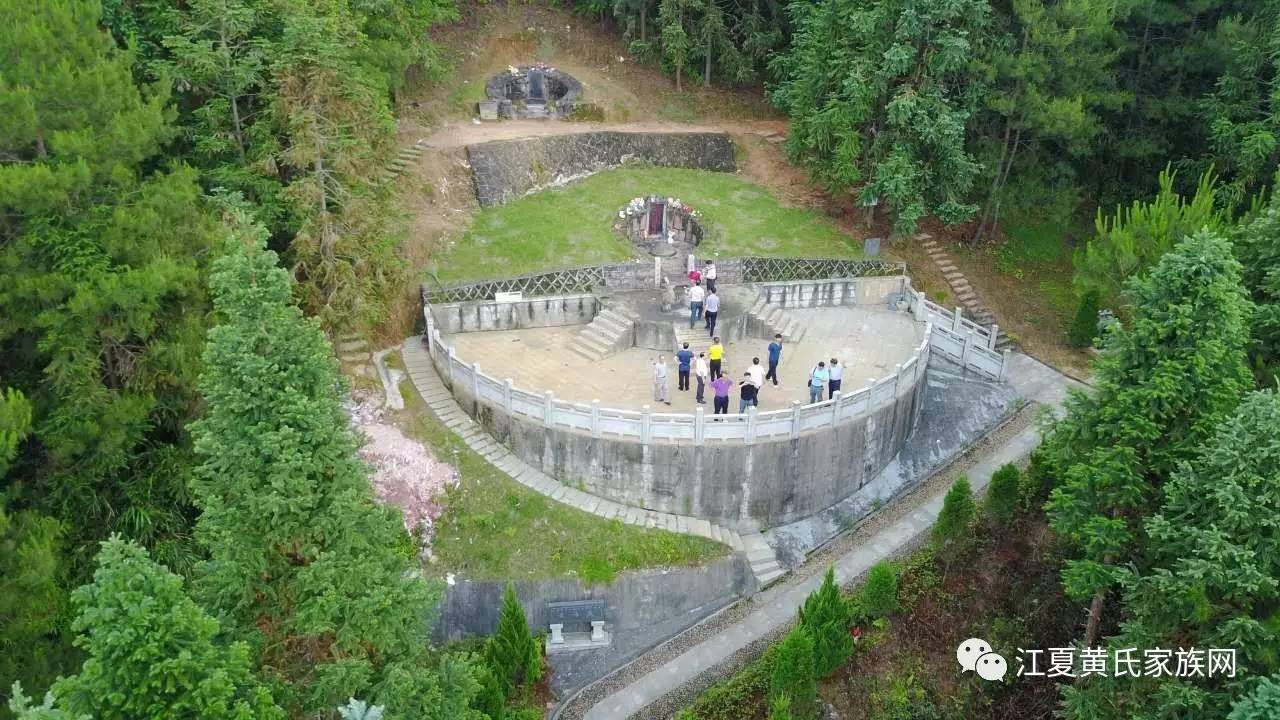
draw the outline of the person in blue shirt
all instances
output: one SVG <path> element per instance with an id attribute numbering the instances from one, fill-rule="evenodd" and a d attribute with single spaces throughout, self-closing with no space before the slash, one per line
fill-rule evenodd
<path id="1" fill-rule="evenodd" d="M 775 334 L 774 339 L 768 347 L 768 370 L 765 376 L 766 381 L 771 379 L 774 386 L 778 386 L 777 368 L 782 352 L 782 338 L 781 334 Z"/>
<path id="2" fill-rule="evenodd" d="M 821 402 L 829 377 L 829 371 L 827 370 L 825 362 L 819 361 L 817 365 L 811 373 L 809 384 L 810 404 Z"/>
<path id="3" fill-rule="evenodd" d="M 693 354 L 689 349 L 689 343 L 685 342 L 681 350 L 676 353 L 676 358 L 678 362 L 678 389 L 682 391 L 688 391 L 690 388 L 690 370 Z"/>

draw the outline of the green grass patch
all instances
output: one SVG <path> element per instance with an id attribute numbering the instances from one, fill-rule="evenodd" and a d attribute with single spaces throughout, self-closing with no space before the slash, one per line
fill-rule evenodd
<path id="1" fill-rule="evenodd" d="M 556 502 L 517 483 L 469 449 L 462 440 L 434 418 L 414 389 L 405 389 L 406 410 L 400 414 L 399 425 L 406 434 L 426 444 L 435 456 L 449 461 L 456 448 L 461 475 L 460 487 L 450 490 L 444 502 L 446 512 L 438 519 L 432 548 L 441 569 L 480 579 L 544 579 L 574 575 L 588 582 L 610 582 L 620 571 L 657 566 L 692 566 L 727 555 L 729 547 L 704 538 L 631 526 L 615 520 L 606 520 Z"/>
<path id="2" fill-rule="evenodd" d="M 622 261 L 635 257 L 634 247 L 614 228 L 618 211 L 634 198 L 655 193 L 678 198 L 700 211 L 710 233 L 699 249 L 699 254 L 844 257 L 861 257 L 861 247 L 826 218 L 810 210 L 783 207 L 766 190 L 732 174 L 672 168 L 630 167 L 602 172 L 565 187 L 549 190 L 481 211 L 465 235 L 448 251 L 435 257 L 441 282 L 511 276 L 558 268 Z"/>

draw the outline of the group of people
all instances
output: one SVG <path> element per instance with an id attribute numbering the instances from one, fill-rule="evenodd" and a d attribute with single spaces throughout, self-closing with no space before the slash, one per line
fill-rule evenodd
<path id="1" fill-rule="evenodd" d="M 690 284 L 688 291 L 691 329 L 702 318 L 712 343 L 706 351 L 694 354 L 686 341 L 675 354 L 679 391 L 690 391 L 691 379 L 696 380 L 696 403 L 705 404 L 705 391 L 708 386 L 712 391 L 714 414 L 727 414 L 733 382 L 724 371 L 725 350 L 720 337 L 714 334 L 721 301 L 716 293 L 717 270 L 713 261 L 707 260 L 701 273 L 697 268 L 690 270 L 688 277 Z M 759 357 L 752 357 L 752 363 L 738 383 L 739 413 L 747 413 L 750 407 L 758 407 L 761 393 L 766 380 L 771 380 L 774 386 L 778 385 L 777 368 L 782 356 L 783 339 L 780 333 L 775 335 L 767 350 L 767 369 L 762 365 Z M 810 403 L 822 402 L 824 388 L 833 397 L 841 386 L 843 368 L 835 357 L 829 363 L 820 361 L 811 371 L 808 384 Z M 654 400 L 671 406 L 668 389 L 669 370 L 664 356 L 659 356 L 654 364 Z"/>
<path id="2" fill-rule="evenodd" d="M 725 350 L 719 336 L 712 338 L 712 345 L 704 352 L 693 353 L 686 341 L 675 354 L 679 391 L 686 392 L 691 389 L 691 380 L 697 381 L 695 399 L 698 404 L 706 404 L 705 395 L 707 387 L 712 389 L 713 414 L 727 414 L 734 381 L 724 372 Z M 759 407 L 760 396 L 766 381 L 771 381 L 774 386 L 778 385 L 777 369 L 783 352 L 783 337 L 777 333 L 768 347 L 767 368 L 761 365 L 760 357 L 754 357 L 738 383 L 739 413 L 746 413 L 751 406 Z M 832 399 L 841 388 L 843 368 L 836 357 L 828 362 L 820 361 L 811 371 L 808 384 L 810 403 L 822 402 L 825 389 Z M 668 390 L 668 367 L 664 356 L 659 356 L 654 365 L 654 400 L 670 405 Z"/>

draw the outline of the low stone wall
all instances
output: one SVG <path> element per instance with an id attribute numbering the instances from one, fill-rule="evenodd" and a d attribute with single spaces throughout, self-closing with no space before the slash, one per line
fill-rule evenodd
<path id="1" fill-rule="evenodd" d="M 597 599 L 606 601 L 606 630 L 612 634 L 610 647 L 554 653 L 548 658 L 554 669 L 551 687 L 560 697 L 631 661 L 634 657 L 754 590 L 754 579 L 744 558 L 735 555 L 698 567 L 665 568 L 621 573 L 612 584 L 589 585 L 577 580 L 515 581 L 515 587 L 534 633 L 547 633 L 546 603 L 569 600 Z M 454 641 L 469 636 L 487 636 L 496 630 L 505 582 L 459 580 L 447 589 L 435 630 L 438 641 Z M 566 627 L 566 631 L 585 628 Z"/>
<path id="2" fill-rule="evenodd" d="M 678 167 L 734 173 L 736 169 L 733 145 L 728 135 L 721 133 L 631 133 L 607 131 L 498 141 L 466 147 L 478 201 L 482 207 L 495 206 L 545 187 L 561 184 L 606 169 L 634 162 L 643 162 L 666 167 Z"/>
<path id="3" fill-rule="evenodd" d="M 466 302 L 432 305 L 432 312 L 436 327 L 445 333 L 510 330 L 584 324 L 591 322 L 597 311 L 598 301 L 592 294 L 575 295 L 535 298 L 512 302 Z"/>
<path id="4" fill-rule="evenodd" d="M 907 278 L 901 276 L 867 277 L 845 280 L 798 281 L 782 282 L 761 282 L 753 284 L 759 294 L 772 304 L 787 308 L 803 308 L 823 306 L 855 305 L 866 306 L 885 306 L 893 296 L 902 296 L 908 286 Z"/>

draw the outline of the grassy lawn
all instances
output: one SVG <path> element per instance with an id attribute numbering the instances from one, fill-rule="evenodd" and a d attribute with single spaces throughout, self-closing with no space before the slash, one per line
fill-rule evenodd
<path id="1" fill-rule="evenodd" d="M 437 421 L 411 386 L 402 388 L 407 406 L 396 422 L 406 434 L 426 444 L 436 457 L 449 459 L 456 447 L 462 476 L 459 487 L 449 492 L 444 503 L 446 510 L 437 523 L 433 550 L 441 569 L 480 579 L 539 579 L 575 576 L 590 582 L 609 582 L 622 570 L 661 566 L 695 565 L 729 554 L 729 547 L 703 538 L 631 526 L 618 521 L 608 521 L 551 500 L 517 483 L 471 450 L 445 426 Z"/>
<path id="2" fill-rule="evenodd" d="M 625 260 L 635 256 L 633 247 L 613 227 L 617 212 L 633 198 L 654 193 L 677 198 L 701 211 L 711 230 L 699 254 L 846 257 L 860 257 L 861 247 L 824 217 L 810 210 L 782 207 L 767 191 L 732 174 L 670 168 L 636 167 L 604 171 L 565 187 L 549 190 L 481 211 L 463 237 L 447 252 L 434 257 L 441 282 L 519 275 L 543 270 Z"/>

